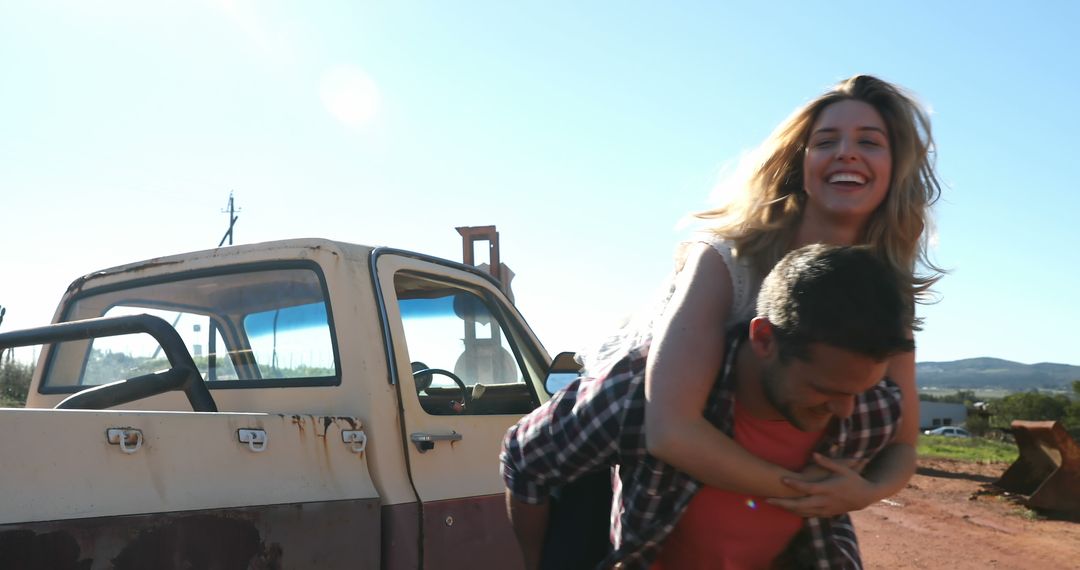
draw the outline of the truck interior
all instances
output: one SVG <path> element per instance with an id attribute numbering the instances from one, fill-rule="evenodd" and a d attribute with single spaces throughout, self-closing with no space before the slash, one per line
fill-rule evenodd
<path id="1" fill-rule="evenodd" d="M 497 312 L 498 304 L 488 299 L 483 291 L 470 289 L 459 284 L 448 283 L 435 277 L 403 272 L 395 275 L 395 289 L 417 393 L 424 411 L 433 415 L 469 414 L 475 415 L 527 413 L 540 404 L 514 341 L 514 333 Z"/>

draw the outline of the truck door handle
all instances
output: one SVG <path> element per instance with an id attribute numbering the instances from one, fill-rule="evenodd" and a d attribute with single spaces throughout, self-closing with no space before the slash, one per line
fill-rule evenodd
<path id="1" fill-rule="evenodd" d="M 433 449 L 436 441 L 446 441 L 453 442 L 463 440 L 462 434 L 454 432 L 450 434 L 438 434 L 416 433 L 411 434 L 410 438 L 421 454 L 429 450 Z"/>

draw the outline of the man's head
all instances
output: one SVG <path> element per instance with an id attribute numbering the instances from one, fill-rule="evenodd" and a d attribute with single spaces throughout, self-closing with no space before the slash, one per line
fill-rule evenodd
<path id="1" fill-rule="evenodd" d="M 797 428 L 807 431 L 822 430 L 833 417 L 845 418 L 852 413 L 855 396 L 877 384 L 884 375 L 887 359 L 893 355 L 915 349 L 909 333 L 913 317 L 901 289 L 902 279 L 865 247 L 812 245 L 792 251 L 781 260 L 764 280 L 758 299 L 758 317 L 751 322 L 750 335 L 752 349 L 763 363 L 762 387 L 767 401 Z"/>

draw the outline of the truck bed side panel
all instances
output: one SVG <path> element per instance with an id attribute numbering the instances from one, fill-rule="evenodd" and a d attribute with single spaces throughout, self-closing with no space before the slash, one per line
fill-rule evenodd
<path id="1" fill-rule="evenodd" d="M 357 418 L 272 414 L 5 409 L 0 416 L 0 457 L 19 459 L 4 462 L 0 498 L 0 567 L 7 567 L 4 556 L 15 556 L 30 544 L 52 552 L 75 547 L 74 555 L 93 559 L 93 569 L 103 560 L 142 560 L 141 548 L 151 543 L 179 555 L 200 546 L 199 533 L 239 541 L 235 547 L 271 561 L 277 555 L 283 560 L 323 560 L 321 552 L 348 542 L 347 567 L 376 568 L 359 563 L 366 559 L 377 565 L 380 545 L 380 501 L 368 471 L 365 428 Z M 261 433 L 266 444 L 241 442 L 241 429 Z M 346 567 L 320 564 L 254 565 L 250 568 L 311 567 Z M 108 442 L 109 430 L 124 430 L 124 444 Z M 189 567 L 231 567 L 195 564 Z M 143 568 L 168 566 L 135 564 Z"/>

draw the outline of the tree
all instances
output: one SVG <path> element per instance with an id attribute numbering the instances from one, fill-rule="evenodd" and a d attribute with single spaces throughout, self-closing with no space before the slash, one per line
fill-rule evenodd
<path id="1" fill-rule="evenodd" d="M 15 361 L 13 357 L 13 352 L 8 351 L 7 357 L 0 362 L 0 407 L 17 406 L 22 407 L 25 403 L 32 375 L 33 369 L 31 365 Z"/>
<path id="2" fill-rule="evenodd" d="M 986 435 L 990 429 L 989 417 L 980 410 L 975 410 L 969 409 L 967 418 L 964 425 L 969 432 L 973 435 L 982 437 Z"/>
<path id="3" fill-rule="evenodd" d="M 14 350 L 0 350 L 0 407 L 21 406 L 25 405 L 33 370 L 31 365 L 18 362 L 14 360 Z M 5 307 L 0 306 L 0 324 L 2 324 L 6 311 Z"/>
<path id="4" fill-rule="evenodd" d="M 1074 397 L 1067 411 L 1066 416 L 1063 421 L 1067 430 L 1071 433 L 1073 437 L 1080 441 L 1080 380 L 1072 381 L 1072 386 Z"/>
<path id="5" fill-rule="evenodd" d="M 1008 428 L 1013 420 L 1050 420 L 1066 422 L 1073 403 L 1068 397 L 1062 394 L 1051 395 L 1033 391 L 1010 394 L 999 400 L 990 403 L 989 410 L 992 416 L 991 427 L 1002 428 Z"/>

